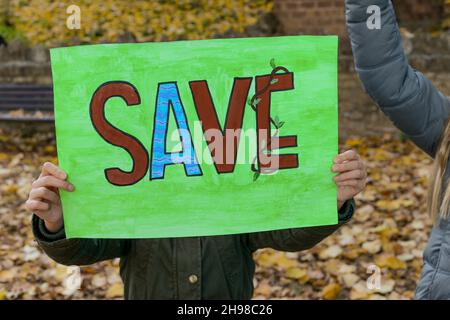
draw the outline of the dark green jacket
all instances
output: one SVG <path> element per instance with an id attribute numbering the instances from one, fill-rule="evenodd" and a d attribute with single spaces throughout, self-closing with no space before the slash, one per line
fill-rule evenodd
<path id="1" fill-rule="evenodd" d="M 258 249 L 269 248 L 285 251 L 299 251 L 309 249 L 331 234 L 352 217 L 355 208 L 354 201 L 347 201 L 339 213 L 339 224 L 334 226 L 304 228 L 257 233 L 223 236 L 155 239 L 66 239 L 64 229 L 55 234 L 51 234 L 46 230 L 43 221 L 33 215 L 33 231 L 39 244 L 46 253 L 57 262 L 66 265 L 86 265 L 109 259 L 120 258 L 120 273 L 124 283 L 126 299 L 251 299 L 253 292 L 253 277 L 255 269 L 252 253 Z"/>

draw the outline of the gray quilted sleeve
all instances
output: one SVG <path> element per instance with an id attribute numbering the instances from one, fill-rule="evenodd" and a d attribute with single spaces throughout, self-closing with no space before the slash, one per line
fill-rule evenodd
<path id="1" fill-rule="evenodd" d="M 393 123 L 422 149 L 432 156 L 434 155 L 449 115 L 450 103 L 449 98 L 444 96 L 424 75 L 411 67 L 403 50 L 402 41 L 392 3 L 388 0 L 346 0 L 346 16 L 348 29 L 352 45 L 356 69 L 366 91 Z M 381 10 L 381 29 L 368 29 L 367 20 L 372 15 L 368 11 L 368 6 L 377 5 Z"/>

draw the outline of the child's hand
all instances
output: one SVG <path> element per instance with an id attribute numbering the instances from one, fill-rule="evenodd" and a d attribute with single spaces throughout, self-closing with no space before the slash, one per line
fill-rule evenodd
<path id="1" fill-rule="evenodd" d="M 339 174 L 333 178 L 338 187 L 338 209 L 340 209 L 347 200 L 351 199 L 359 193 L 365 188 L 367 175 L 366 168 L 364 163 L 356 152 L 351 150 L 338 155 L 334 160 L 334 164 L 332 168 L 332 171 Z"/>
<path id="2" fill-rule="evenodd" d="M 33 182 L 29 197 L 25 204 L 27 210 L 35 214 L 43 220 L 48 231 L 52 232 L 56 232 L 62 228 L 63 224 L 63 219 L 60 198 L 58 189 L 61 188 L 70 192 L 74 190 L 74 186 L 66 181 L 67 175 L 64 171 L 57 166 L 47 161 L 43 166 L 39 178 Z"/>

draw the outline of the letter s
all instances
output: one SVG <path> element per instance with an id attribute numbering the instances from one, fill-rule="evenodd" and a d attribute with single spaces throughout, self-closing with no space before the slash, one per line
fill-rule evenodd
<path id="1" fill-rule="evenodd" d="M 140 104 L 140 98 L 136 88 L 129 83 L 125 82 L 108 82 L 103 84 L 97 89 L 92 98 L 90 105 L 90 114 L 91 120 L 95 129 L 104 140 L 111 144 L 125 149 L 130 155 L 133 161 L 133 166 L 130 172 L 123 171 L 119 168 L 111 168 L 105 169 L 105 177 L 110 183 L 119 186 L 125 186 L 135 184 L 145 176 L 148 169 L 149 161 L 149 157 L 146 150 L 139 140 L 115 127 L 105 118 L 105 104 L 108 99 L 112 97 L 120 97 L 125 100 L 128 106 L 131 106 Z"/>

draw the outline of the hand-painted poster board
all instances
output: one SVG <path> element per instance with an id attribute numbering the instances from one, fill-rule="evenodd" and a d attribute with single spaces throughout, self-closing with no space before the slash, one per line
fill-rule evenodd
<path id="1" fill-rule="evenodd" d="M 61 191 L 66 233 L 67 237 L 104 238 L 148 238 L 223 235 L 332 224 L 337 224 L 336 193 L 331 170 L 332 159 L 337 153 L 337 56 L 338 38 L 334 36 L 291 36 L 281 37 L 129 44 L 104 44 L 51 49 L 51 58 L 54 88 L 55 115 L 59 164 L 67 173 L 76 190 L 72 193 Z"/>

